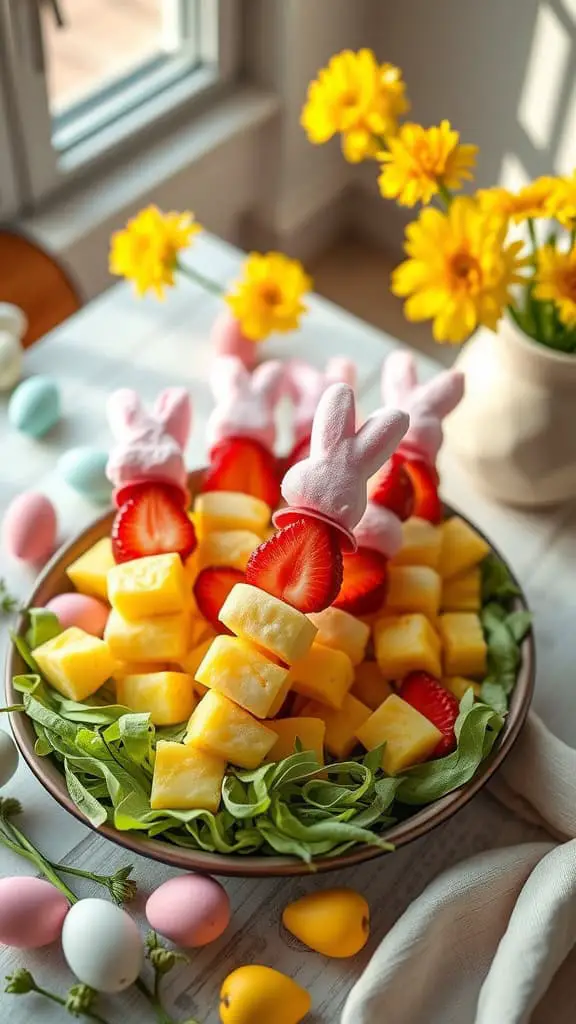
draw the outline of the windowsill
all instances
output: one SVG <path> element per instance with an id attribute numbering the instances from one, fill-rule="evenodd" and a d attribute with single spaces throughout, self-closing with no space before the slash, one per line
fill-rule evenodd
<path id="1" fill-rule="evenodd" d="M 164 189 L 167 194 L 166 207 L 175 208 L 169 197 L 171 183 L 190 171 L 188 206 L 195 209 L 193 171 L 208 161 L 223 146 L 237 140 L 245 140 L 247 133 L 255 133 L 277 115 L 281 105 L 276 95 L 240 85 L 232 94 L 214 104 L 210 111 L 198 116 L 186 127 L 180 127 L 157 143 L 152 143 L 143 154 L 132 157 L 88 183 L 57 198 L 43 211 L 21 221 L 23 228 L 37 238 L 40 244 L 65 258 L 71 258 L 77 245 L 93 239 L 94 246 L 101 246 L 103 229 L 107 235 L 111 226 L 116 228 L 140 206 L 150 201 L 160 201 Z"/>

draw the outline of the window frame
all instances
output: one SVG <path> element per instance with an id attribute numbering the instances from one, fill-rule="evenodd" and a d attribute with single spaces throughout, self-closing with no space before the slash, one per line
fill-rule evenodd
<path id="1" fill-rule="evenodd" d="M 0 36 L 5 28 L 8 41 L 5 70 L 9 98 L 13 111 L 10 151 L 20 158 L 20 208 L 27 211 L 36 208 L 47 198 L 98 169 L 117 163 L 128 156 L 132 158 L 180 121 L 185 122 L 203 110 L 237 75 L 239 55 L 239 11 L 235 0 L 165 0 L 171 13 L 166 27 L 176 45 L 182 28 L 189 27 L 191 18 L 199 28 L 195 59 L 184 52 L 152 60 L 124 80 L 124 86 L 111 86 L 106 109 L 109 116 L 105 120 L 98 104 L 80 103 L 77 117 L 61 115 L 54 120 L 49 107 L 38 0 L 0 0 Z"/>

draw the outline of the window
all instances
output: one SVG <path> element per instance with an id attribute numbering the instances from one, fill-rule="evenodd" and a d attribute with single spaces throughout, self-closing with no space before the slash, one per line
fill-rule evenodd
<path id="1" fill-rule="evenodd" d="M 118 159 L 118 154 L 156 141 L 163 127 L 179 116 L 188 120 L 201 101 L 233 76 L 236 0 L 0 0 L 0 214 L 15 208 L 28 209 L 104 161 Z M 18 187 L 7 185 L 15 167 Z M 5 135 L 9 139 L 6 151 L 3 145 Z"/>

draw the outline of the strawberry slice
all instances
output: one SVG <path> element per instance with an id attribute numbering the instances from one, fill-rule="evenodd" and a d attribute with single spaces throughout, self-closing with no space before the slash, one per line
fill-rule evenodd
<path id="1" fill-rule="evenodd" d="M 320 611 L 329 606 L 338 594 L 342 580 L 342 556 L 337 532 L 322 522 L 312 518 L 302 517 L 279 531 L 254 551 L 249 560 L 246 572 L 247 582 L 264 590 L 305 613 Z"/>
<path id="2" fill-rule="evenodd" d="M 194 527 L 172 487 L 156 483 L 139 485 L 132 489 L 128 498 L 116 513 L 112 528 L 112 544 L 115 561 L 119 563 L 159 553 L 178 553 L 184 561 L 198 545 Z"/>
<path id="3" fill-rule="evenodd" d="M 234 437 L 221 442 L 211 450 L 211 464 L 205 475 L 202 486 L 202 491 L 236 491 L 256 497 L 267 503 L 273 510 L 280 502 L 280 482 L 275 456 L 256 441 L 250 438 Z"/>
<path id="4" fill-rule="evenodd" d="M 368 548 L 360 547 L 356 552 L 343 555 L 343 581 L 339 594 L 333 602 L 334 606 L 355 615 L 369 614 L 379 609 L 383 603 L 387 592 L 387 567 L 388 561 L 382 553 Z"/>
<path id="5" fill-rule="evenodd" d="M 199 610 L 203 616 L 213 627 L 218 633 L 230 633 L 230 631 L 218 618 L 222 605 L 235 585 L 244 582 L 246 578 L 244 573 L 237 569 L 225 567 L 206 567 L 198 574 L 193 589 L 196 602 Z"/>
<path id="6" fill-rule="evenodd" d="M 397 455 L 393 455 L 383 466 L 373 481 L 369 496 L 372 502 L 388 509 L 392 512 L 403 522 L 413 514 L 415 501 L 414 486 L 402 458 Z"/>
<path id="7" fill-rule="evenodd" d="M 459 703 L 453 694 L 443 687 L 437 679 L 425 672 L 415 671 L 406 676 L 401 685 L 399 695 L 408 703 L 436 726 L 444 736 L 433 752 L 433 757 L 441 757 L 456 749 L 456 739 L 454 731 L 454 725 L 459 713 Z"/>
<path id="8" fill-rule="evenodd" d="M 414 497 L 413 515 L 420 518 L 425 519 L 434 524 L 439 524 L 443 517 L 443 507 L 438 491 L 438 475 L 434 467 L 419 459 L 404 459 L 404 465 L 413 485 Z"/>

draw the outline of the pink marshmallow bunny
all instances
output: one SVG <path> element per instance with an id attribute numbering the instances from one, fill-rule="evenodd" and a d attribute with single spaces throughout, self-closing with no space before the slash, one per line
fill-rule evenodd
<path id="1" fill-rule="evenodd" d="M 285 387 L 294 405 L 293 427 L 294 431 L 293 450 L 310 436 L 315 413 L 321 397 L 331 383 L 348 383 L 355 391 L 357 375 L 355 363 L 344 357 L 332 357 L 327 363 L 324 372 L 300 360 L 293 360 L 287 365 L 285 375 Z"/>
<path id="2" fill-rule="evenodd" d="M 410 417 L 410 426 L 400 448 L 407 455 L 422 459 L 434 466 L 443 439 L 442 421 L 459 403 L 464 393 L 464 375 L 456 370 L 448 370 L 419 385 L 414 358 L 408 351 L 398 350 L 389 355 L 382 366 L 381 388 L 384 404 L 407 412 Z"/>
<path id="3" fill-rule="evenodd" d="M 110 427 L 116 443 L 111 449 L 105 473 L 114 486 L 116 503 L 120 504 L 127 487 L 144 482 L 159 482 L 171 485 L 181 492 L 183 501 L 188 501 L 187 474 L 183 453 L 189 436 L 192 414 L 190 398 L 185 388 L 174 387 L 162 391 L 157 398 L 151 411 L 146 410 L 137 393 L 130 389 L 119 389 L 110 395 L 107 405 L 107 414 Z"/>
<path id="4" fill-rule="evenodd" d="M 238 357 L 226 356 L 215 360 L 211 371 L 210 384 L 216 403 L 207 423 L 207 437 L 210 450 L 225 439 L 233 437 L 244 437 L 254 439 L 269 450 L 273 451 L 276 434 L 274 412 L 282 390 L 284 367 L 280 361 L 273 360 L 262 363 L 250 374 Z"/>
<path id="5" fill-rule="evenodd" d="M 273 519 L 277 526 L 285 525 L 294 519 L 299 512 L 310 512 L 340 528 L 348 541 L 348 546 L 352 548 L 356 546 L 352 531 L 366 511 L 368 480 L 395 450 L 406 432 L 410 420 L 404 412 L 388 409 L 380 409 L 357 430 L 354 393 L 349 384 L 331 384 L 320 398 L 313 423 L 309 456 L 288 469 L 282 483 L 282 493 L 289 507 L 278 511 Z"/>

